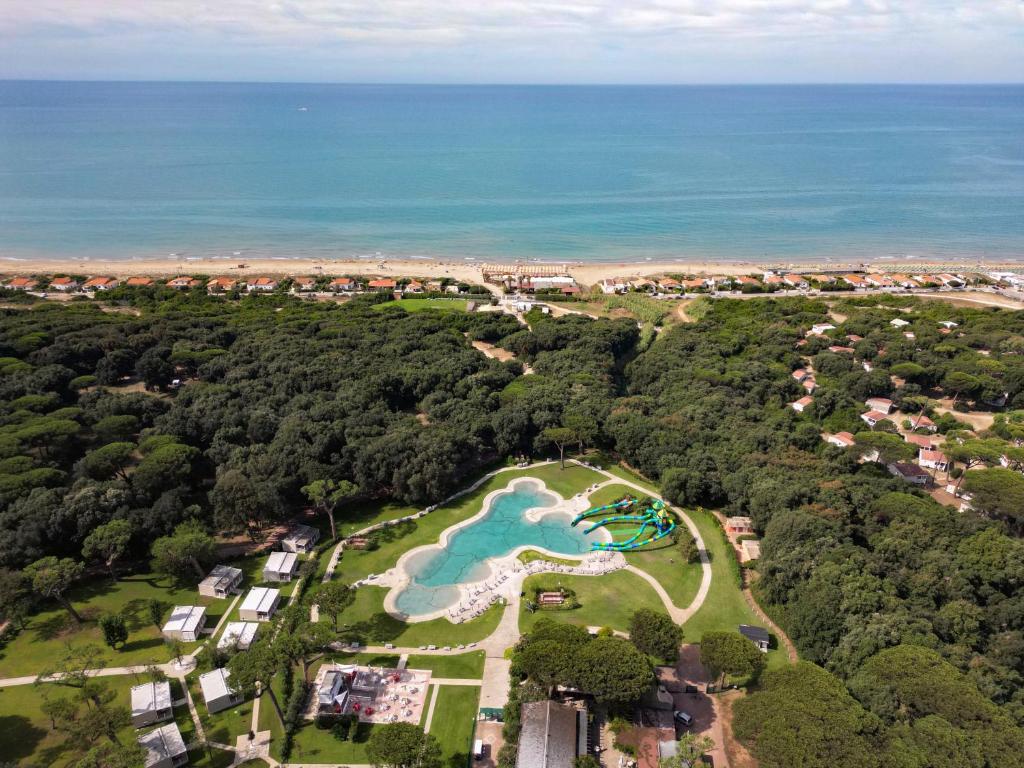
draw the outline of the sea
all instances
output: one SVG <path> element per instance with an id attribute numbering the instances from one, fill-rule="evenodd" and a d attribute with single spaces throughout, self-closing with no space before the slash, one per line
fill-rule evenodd
<path id="1" fill-rule="evenodd" d="M 916 86 L 550 87 L 0 81 L 0 260 L 39 257 L 187 258 L 194 257 L 529 259 L 545 261 L 741 260 L 881 258 L 1024 259 L 1024 86 Z"/>

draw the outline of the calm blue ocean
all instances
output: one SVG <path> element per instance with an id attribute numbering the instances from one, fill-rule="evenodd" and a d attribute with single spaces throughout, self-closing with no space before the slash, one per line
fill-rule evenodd
<path id="1" fill-rule="evenodd" d="M 181 255 L 372 256 L 512 257 L 583 260 L 659 257 L 753 258 L 915 255 L 1024 257 L 1024 87 L 488 87 L 0 82 L 0 257 L 35 255 L 150 256 Z"/>

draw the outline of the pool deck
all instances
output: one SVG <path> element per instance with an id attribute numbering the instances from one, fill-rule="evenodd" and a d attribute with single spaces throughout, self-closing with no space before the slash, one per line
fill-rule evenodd
<path id="1" fill-rule="evenodd" d="M 484 579 L 452 585 L 458 590 L 459 597 L 452 605 L 427 613 L 410 616 L 396 607 L 397 597 L 413 580 L 408 568 L 410 559 L 421 553 L 446 548 L 453 534 L 477 523 L 489 513 L 496 497 L 514 491 L 517 484 L 539 485 L 541 492 L 556 499 L 552 506 L 527 508 L 522 514 L 527 521 L 536 522 L 545 517 L 559 515 L 567 517 L 567 521 L 589 508 L 588 497 L 593 488 L 567 499 L 547 487 L 542 479 L 527 476 L 513 479 L 504 487 L 490 492 L 482 502 L 480 512 L 447 528 L 440 534 L 438 542 L 417 547 L 404 553 L 390 570 L 356 583 L 390 588 L 384 600 L 384 611 L 407 624 L 444 618 L 457 623 L 475 618 L 496 602 L 510 603 L 518 596 L 526 576 L 536 573 L 549 572 L 582 575 L 597 575 L 626 567 L 626 560 L 621 554 L 604 551 L 590 552 L 577 555 L 554 552 L 537 545 L 522 545 L 501 556 L 483 559 L 490 571 Z M 581 565 L 572 567 L 541 560 L 523 564 L 517 557 L 526 550 L 536 551 L 554 558 L 570 557 L 581 560 Z M 611 533 L 603 528 L 597 532 L 611 542 Z"/>

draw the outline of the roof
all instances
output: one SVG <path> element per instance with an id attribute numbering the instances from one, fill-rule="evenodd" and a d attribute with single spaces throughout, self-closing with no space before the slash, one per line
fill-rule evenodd
<path id="1" fill-rule="evenodd" d="M 297 554 L 292 552 L 272 552 L 263 570 L 270 570 L 276 573 L 290 573 L 294 570 L 297 559 Z"/>
<path id="2" fill-rule="evenodd" d="M 288 531 L 283 540 L 293 540 L 297 541 L 304 540 L 311 540 L 319 538 L 319 532 L 316 528 L 303 524 L 297 524 Z"/>
<path id="3" fill-rule="evenodd" d="M 921 425 L 933 426 L 934 422 L 927 416 L 923 414 L 913 417 L 910 420 L 913 427 Z"/>
<path id="4" fill-rule="evenodd" d="M 217 644 L 217 648 L 223 648 L 231 646 L 237 642 L 239 646 L 243 646 L 248 647 L 253 641 L 259 629 L 259 624 L 255 622 L 240 622 L 229 622 L 226 626 L 223 634 Z"/>
<path id="5" fill-rule="evenodd" d="M 854 435 L 848 432 L 843 431 L 832 435 L 832 439 L 837 439 L 842 442 L 847 446 L 851 446 L 855 444 L 855 440 Z"/>
<path id="6" fill-rule="evenodd" d="M 747 556 L 752 559 L 759 559 L 761 551 L 760 546 L 761 548 L 760 540 L 752 540 L 748 539 L 741 542 L 740 543 L 741 548 Z"/>
<path id="7" fill-rule="evenodd" d="M 126 281 L 126 285 L 131 286 L 147 286 L 152 284 L 153 282 L 152 278 L 144 277 L 131 277 Z"/>
<path id="8" fill-rule="evenodd" d="M 345 285 L 350 284 L 355 282 L 352 278 L 344 277 L 339 277 L 333 279 L 330 284 L 333 285 Z"/>
<path id="9" fill-rule="evenodd" d="M 8 286 L 21 286 L 36 285 L 37 281 L 33 278 L 19 277 L 15 277 L 9 281 Z"/>
<path id="10" fill-rule="evenodd" d="M 296 284 L 307 284 L 316 282 L 316 278 L 309 276 L 294 277 L 292 281 Z"/>
<path id="11" fill-rule="evenodd" d="M 279 598 L 280 594 L 280 590 L 274 588 L 258 587 L 253 587 L 247 594 L 240 607 L 240 611 L 247 611 L 268 612 L 273 609 L 275 603 Z"/>
<path id="12" fill-rule="evenodd" d="M 259 277 L 251 284 L 257 286 L 272 285 L 277 284 L 278 280 L 268 277 Z"/>
<path id="13" fill-rule="evenodd" d="M 171 708 L 172 702 L 169 682 L 151 682 L 132 687 L 130 692 L 132 717 L 150 712 Z"/>
<path id="14" fill-rule="evenodd" d="M 934 443 L 934 437 L 924 435 L 910 434 L 905 434 L 904 437 L 906 442 L 914 444 L 921 447 L 930 449 Z"/>
<path id="15" fill-rule="evenodd" d="M 888 465 L 890 470 L 904 477 L 930 477 L 929 473 L 921 467 L 915 464 L 903 462 L 898 462 Z"/>
<path id="16" fill-rule="evenodd" d="M 74 284 L 78 282 L 70 277 L 55 277 L 51 282 L 52 285 L 65 285 Z"/>
<path id="17" fill-rule="evenodd" d="M 726 525 L 730 527 L 752 527 L 752 518 L 745 516 L 734 516 L 726 518 Z"/>
<path id="18" fill-rule="evenodd" d="M 813 402 L 813 398 L 810 396 L 805 396 L 794 402 L 804 407 L 805 407 Z"/>
<path id="19" fill-rule="evenodd" d="M 875 404 L 885 405 L 892 408 L 893 401 L 889 399 L 880 397 L 873 397 L 867 399 L 864 403 L 868 405 Z"/>
<path id="20" fill-rule="evenodd" d="M 145 764 L 146 768 L 169 758 L 174 758 L 186 753 L 186 748 L 179 729 L 176 723 L 170 723 L 138 737 L 138 743 L 146 751 Z"/>
<path id="21" fill-rule="evenodd" d="M 223 565 L 217 565 L 212 569 L 208 575 L 203 581 L 200 586 L 210 586 L 219 587 L 232 584 L 241 577 L 242 573 L 240 569 L 234 567 Z"/>
<path id="22" fill-rule="evenodd" d="M 116 282 L 116 279 L 111 277 L 98 276 L 88 279 L 83 285 L 83 287 L 102 286 L 112 282 Z"/>
<path id="23" fill-rule="evenodd" d="M 368 286 L 372 288 L 393 288 L 396 286 L 396 282 L 394 280 L 386 279 L 379 279 L 375 280 L 369 281 Z"/>
<path id="24" fill-rule="evenodd" d="M 578 709 L 553 701 L 529 702 L 522 705 L 521 727 L 516 768 L 572 768 L 578 749 Z"/>
<path id="25" fill-rule="evenodd" d="M 199 681 L 204 699 L 207 703 L 226 696 L 230 696 L 233 692 L 228 682 L 230 674 L 230 670 L 223 668 L 217 668 L 199 676 Z"/>
<path id="26" fill-rule="evenodd" d="M 167 284 L 170 285 L 179 284 L 190 285 L 196 282 L 196 279 L 190 276 L 178 276 L 167 281 Z"/>
<path id="27" fill-rule="evenodd" d="M 874 410 L 870 410 L 860 416 L 865 419 L 869 419 L 873 421 L 878 421 L 890 419 L 886 413 L 880 411 Z"/>
<path id="28" fill-rule="evenodd" d="M 929 461 L 937 463 L 947 463 L 947 457 L 940 451 L 929 449 L 922 449 L 919 453 L 919 461 Z"/>
<path id="29" fill-rule="evenodd" d="M 740 624 L 738 630 L 741 634 L 751 640 L 757 642 L 770 642 L 770 636 L 767 630 L 756 626 Z"/>
<path id="30" fill-rule="evenodd" d="M 171 616 L 163 628 L 163 632 L 176 632 L 195 631 L 199 626 L 206 611 L 205 607 L 199 606 L 176 606 L 172 609 Z"/>

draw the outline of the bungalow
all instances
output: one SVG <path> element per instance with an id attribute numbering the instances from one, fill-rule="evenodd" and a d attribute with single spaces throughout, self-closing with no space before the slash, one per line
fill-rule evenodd
<path id="1" fill-rule="evenodd" d="M 903 462 L 895 462 L 887 465 L 887 469 L 891 474 L 912 484 L 919 485 L 927 485 L 931 479 L 930 475 L 921 467 L 915 464 Z"/>
<path id="2" fill-rule="evenodd" d="M 755 278 L 748 276 L 740 276 L 735 279 L 740 286 L 759 287 L 762 285 L 761 281 Z"/>
<path id="3" fill-rule="evenodd" d="M 942 273 L 935 276 L 944 286 L 954 288 L 962 288 L 966 285 L 966 281 L 959 276 L 947 273 Z"/>
<path id="4" fill-rule="evenodd" d="M 949 462 L 946 456 L 940 451 L 922 448 L 919 452 L 919 466 L 946 472 L 949 468 Z"/>
<path id="5" fill-rule="evenodd" d="M 890 325 L 894 327 L 901 328 L 911 324 L 907 321 L 900 318 L 895 318 L 890 321 Z"/>
<path id="6" fill-rule="evenodd" d="M 294 576 L 297 569 L 297 555 L 292 552 L 272 552 L 262 572 L 262 580 L 265 582 L 290 582 Z"/>
<path id="7" fill-rule="evenodd" d="M 923 414 L 920 414 L 910 419 L 911 429 L 925 429 L 931 432 L 937 432 L 937 425 L 927 416 Z"/>
<path id="8" fill-rule="evenodd" d="M 423 284 L 415 280 L 411 280 L 402 289 L 404 294 L 420 294 L 424 293 L 424 288 Z"/>
<path id="9" fill-rule="evenodd" d="M 896 273 L 889 276 L 895 284 L 901 287 L 909 289 L 920 287 L 920 283 L 909 276 L 904 274 Z"/>
<path id="10" fill-rule="evenodd" d="M 707 283 L 702 279 L 698 279 L 687 279 L 682 281 L 681 284 L 684 289 L 687 293 L 699 291 L 707 289 Z"/>
<path id="11" fill-rule="evenodd" d="M 784 280 L 781 276 L 775 275 L 770 275 L 765 277 L 764 284 L 768 286 L 772 286 L 779 287 L 785 284 Z"/>
<path id="12" fill-rule="evenodd" d="M 300 292 L 307 292 L 315 290 L 317 279 L 311 276 L 293 277 L 293 291 Z"/>
<path id="13" fill-rule="evenodd" d="M 199 681 L 205 703 L 210 714 L 218 712 L 240 703 L 243 699 L 242 695 L 231 688 L 228 682 L 230 671 L 225 668 L 217 668 L 199 676 Z"/>
<path id="14" fill-rule="evenodd" d="M 813 374 L 803 368 L 800 368 L 793 371 L 791 375 L 798 383 L 802 382 Z"/>
<path id="15" fill-rule="evenodd" d="M 850 347 L 838 345 L 834 345 L 827 348 L 830 352 L 838 354 L 854 354 L 855 350 Z"/>
<path id="16" fill-rule="evenodd" d="M 581 293 L 580 287 L 573 285 L 569 286 L 565 286 L 561 288 L 562 295 L 567 296 L 575 296 Z"/>
<path id="17" fill-rule="evenodd" d="M 200 595 L 216 598 L 226 598 L 242 582 L 243 574 L 241 569 L 223 565 L 216 565 L 209 574 L 199 585 L 198 590 Z"/>
<path id="18" fill-rule="evenodd" d="M 871 286 L 860 276 L 852 273 L 841 276 L 844 281 L 855 289 L 865 289 Z"/>
<path id="19" fill-rule="evenodd" d="M 800 289 L 805 289 L 809 287 L 808 283 L 802 276 L 795 274 L 788 274 L 782 277 L 784 283 L 789 286 Z"/>
<path id="20" fill-rule="evenodd" d="M 629 286 L 632 290 L 644 292 L 652 290 L 656 288 L 656 284 L 650 280 L 646 279 L 640 279 L 636 280 L 630 281 Z"/>
<path id="21" fill-rule="evenodd" d="M 934 438 L 924 435 L 920 435 L 908 433 L 904 435 L 905 442 L 915 445 L 920 448 L 931 450 L 935 448 L 935 442 Z"/>
<path id="22" fill-rule="evenodd" d="M 211 279 L 207 283 L 207 290 L 212 293 L 229 291 L 237 288 L 244 289 L 246 284 L 230 277 L 223 276 Z"/>
<path id="23" fill-rule="evenodd" d="M 754 533 L 752 518 L 744 516 L 733 516 L 726 519 L 726 532 L 735 535 L 742 535 Z"/>
<path id="24" fill-rule="evenodd" d="M 370 290 L 375 291 L 395 291 L 397 283 L 391 279 L 377 279 L 369 281 L 367 285 Z"/>
<path id="25" fill-rule="evenodd" d="M 320 531 L 313 527 L 303 524 L 298 524 L 293 526 L 280 543 L 284 551 L 298 553 L 307 553 L 312 551 L 320 537 Z"/>
<path id="26" fill-rule="evenodd" d="M 859 417 L 867 423 L 869 427 L 874 428 L 879 422 L 890 419 L 886 413 L 874 410 L 870 410 Z"/>
<path id="27" fill-rule="evenodd" d="M 89 279 L 85 281 L 82 286 L 82 290 L 87 291 L 98 291 L 111 290 L 115 288 L 119 285 L 118 279 L 113 277 L 97 276 Z"/>
<path id="28" fill-rule="evenodd" d="M 255 639 L 259 631 L 260 624 L 253 622 L 229 622 L 217 644 L 218 649 L 236 648 L 238 650 L 247 650 Z"/>
<path id="29" fill-rule="evenodd" d="M 892 400 L 886 398 L 876 397 L 866 399 L 865 403 L 869 408 L 886 414 L 890 413 L 894 405 Z"/>
<path id="30" fill-rule="evenodd" d="M 863 337 L 856 334 L 847 334 L 846 337 L 847 340 L 852 343 L 856 343 L 862 341 Z"/>
<path id="31" fill-rule="evenodd" d="M 430 292 L 442 292 L 444 289 L 444 283 L 440 280 L 429 280 L 425 285 L 426 290 Z"/>
<path id="32" fill-rule="evenodd" d="M 335 278 L 327 287 L 336 293 L 344 291 L 346 292 L 355 290 L 355 281 L 350 278 Z"/>
<path id="33" fill-rule="evenodd" d="M 801 384 L 805 390 L 810 394 L 813 394 L 816 390 L 817 386 L 816 381 L 813 376 L 809 376 L 802 381 Z"/>
<path id="34" fill-rule="evenodd" d="M 180 290 L 187 290 L 199 286 L 201 281 L 190 276 L 178 276 L 167 281 L 166 286 L 173 289 Z"/>
<path id="35" fill-rule="evenodd" d="M 746 562 L 759 559 L 761 552 L 761 545 L 759 540 L 753 539 L 745 539 L 740 542 L 741 558 L 743 562 Z"/>
<path id="36" fill-rule="evenodd" d="M 254 587 L 248 592 L 239 609 L 239 618 L 244 621 L 271 621 L 280 601 L 280 590 L 274 588 Z"/>
<path id="37" fill-rule="evenodd" d="M 759 650 L 765 653 L 769 650 L 770 642 L 770 635 L 764 628 L 742 624 L 738 627 L 739 633 L 755 644 Z"/>
<path id="38" fill-rule="evenodd" d="M 526 703 L 521 706 L 521 726 L 516 764 L 516 768 L 572 768 L 577 757 L 587 753 L 588 729 L 587 708 L 546 700 Z"/>
<path id="39" fill-rule="evenodd" d="M 827 323 L 819 323 L 812 326 L 806 335 L 822 335 L 831 330 L 835 329 L 834 325 Z"/>
<path id="40" fill-rule="evenodd" d="M 137 741 L 144 751 L 145 755 L 143 764 L 145 768 L 177 768 L 188 764 L 188 753 L 180 731 L 176 723 L 170 723 L 148 733 L 138 736 Z"/>
<path id="41" fill-rule="evenodd" d="M 813 398 L 809 396 L 805 396 L 789 404 L 795 412 L 802 412 L 813 402 Z"/>
<path id="42" fill-rule="evenodd" d="M 249 285 L 249 292 L 270 292 L 276 290 L 279 284 L 278 280 L 268 277 L 263 276 L 259 277 Z"/>
<path id="43" fill-rule="evenodd" d="M 138 728 L 150 725 L 173 718 L 171 691 L 169 681 L 150 682 L 132 687 L 130 692 L 131 710 L 131 722 L 134 728 Z"/>
<path id="44" fill-rule="evenodd" d="M 319 713 L 328 714 L 339 714 L 344 711 L 349 694 L 347 683 L 351 674 L 355 671 L 355 667 L 340 667 L 326 672 L 317 689 L 317 704 Z"/>
<path id="45" fill-rule="evenodd" d="M 674 293 L 679 292 L 682 286 L 680 282 L 672 278 L 665 278 L 657 281 L 660 289 L 665 292 L 670 293 Z"/>
<path id="46" fill-rule="evenodd" d="M 855 443 L 855 438 L 850 432 L 839 432 L 825 437 L 827 443 L 842 448 L 852 447 Z"/>
<path id="47" fill-rule="evenodd" d="M 628 286 L 620 279 L 602 279 L 598 284 L 603 294 L 609 295 L 624 292 Z"/>
<path id="48" fill-rule="evenodd" d="M 168 638 L 188 642 L 196 642 L 206 622 L 206 608 L 201 606 L 174 606 L 169 619 L 162 629 L 163 635 Z"/>
<path id="49" fill-rule="evenodd" d="M 56 277 L 50 281 L 49 287 L 54 290 L 65 292 L 73 291 L 79 287 L 80 283 L 72 277 Z"/>
<path id="50" fill-rule="evenodd" d="M 934 276 L 928 275 L 913 275 L 912 278 L 922 287 L 934 287 L 939 285 L 939 281 L 934 278 Z"/>
<path id="51" fill-rule="evenodd" d="M 864 281 L 870 285 L 880 288 L 884 288 L 891 287 L 895 284 L 893 280 L 886 275 L 877 273 L 865 274 Z"/>
<path id="52" fill-rule="evenodd" d="M 12 290 L 16 290 L 27 291 L 35 289 L 38 285 L 38 281 L 32 278 L 22 277 L 15 277 L 8 282 L 6 287 Z"/>
<path id="53" fill-rule="evenodd" d="M 151 286 L 154 282 L 152 278 L 139 276 L 127 278 L 125 285 L 129 287 L 146 287 Z"/>

